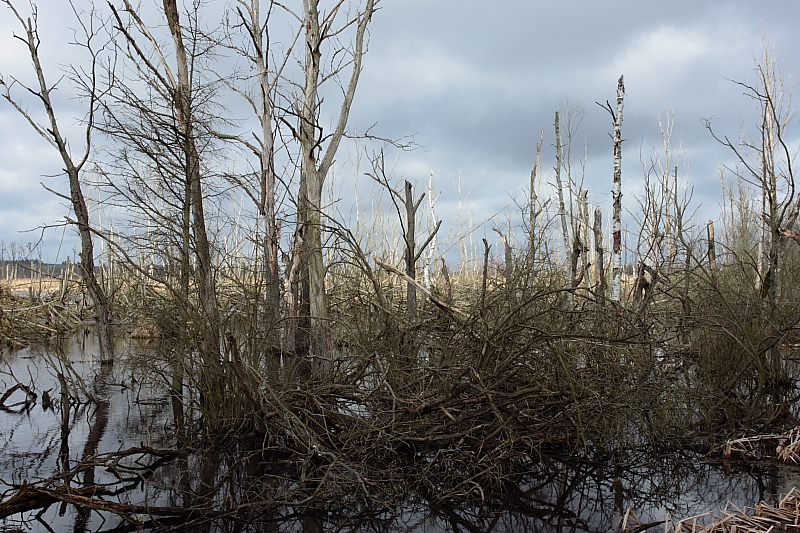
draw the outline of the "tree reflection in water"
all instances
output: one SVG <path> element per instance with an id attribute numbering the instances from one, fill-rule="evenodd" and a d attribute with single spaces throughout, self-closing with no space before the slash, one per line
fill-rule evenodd
<path id="1" fill-rule="evenodd" d="M 287 531 L 382 531 L 606 532 L 629 507 L 646 523 L 663 520 L 665 516 L 684 517 L 722 507 L 731 499 L 736 505 L 750 505 L 762 500 L 773 503 L 792 481 L 793 469 L 771 465 L 711 464 L 691 455 L 655 457 L 634 453 L 589 459 L 536 454 L 504 465 L 502 477 L 487 480 L 479 462 L 482 456 L 460 449 L 427 449 L 375 459 L 302 453 L 273 434 L 269 439 L 233 438 L 200 447 L 178 444 L 167 430 L 171 415 L 168 392 L 149 390 L 133 380 L 123 365 L 101 366 L 89 357 L 92 347 L 78 347 L 65 355 L 87 377 L 81 385 L 94 402 L 70 400 L 69 394 L 47 411 L 37 405 L 18 411 L 0 412 L 0 478 L 5 485 L 0 501 L 8 504 L 27 479 L 35 506 L 1 519 L 0 531 L 177 531 L 222 532 Z M 61 391 L 75 375 L 46 371 L 58 367 L 34 349 L 6 358 L 15 376 L 30 375 L 37 389 Z"/>
<path id="2" fill-rule="evenodd" d="M 775 502 L 781 469 L 773 466 L 749 467 L 734 470 L 688 457 L 669 456 L 655 460 L 622 462 L 613 466 L 598 462 L 546 457 L 530 465 L 514 484 L 506 484 L 502 491 L 482 492 L 478 486 L 469 494 L 447 495 L 449 487 L 442 486 L 437 494 L 419 490 L 412 473 L 401 479 L 382 479 L 381 471 L 359 473 L 367 489 L 360 492 L 347 483 L 325 480 L 336 477 L 333 464 L 305 465 L 293 461 L 290 454 L 275 450 L 249 450 L 244 441 L 234 450 L 197 453 L 182 464 L 192 472 L 202 472 L 202 480 L 196 478 L 188 495 L 182 490 L 169 491 L 173 503 L 192 502 L 195 507 L 225 509 L 225 517 L 199 516 L 181 525 L 195 531 L 426 531 L 607 532 L 628 508 L 633 508 L 643 522 L 658 522 L 667 516 L 684 517 L 725 506 L 729 499 L 740 505 L 762 501 Z M 171 475 L 154 479 L 154 484 L 170 483 Z M 212 490 L 209 480 L 216 480 Z"/>

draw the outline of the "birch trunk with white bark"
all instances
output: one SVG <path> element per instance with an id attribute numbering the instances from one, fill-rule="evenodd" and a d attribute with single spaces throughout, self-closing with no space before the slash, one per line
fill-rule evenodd
<path id="1" fill-rule="evenodd" d="M 622 244 L 621 219 L 622 203 L 621 180 L 622 140 L 621 131 L 625 91 L 623 77 L 621 75 L 618 80 L 617 95 L 617 108 L 614 116 L 614 131 L 613 144 L 614 166 L 612 197 L 613 206 L 612 239 L 612 267 L 611 300 L 618 303 L 621 298 L 621 283 L 622 265 L 621 252 Z"/>

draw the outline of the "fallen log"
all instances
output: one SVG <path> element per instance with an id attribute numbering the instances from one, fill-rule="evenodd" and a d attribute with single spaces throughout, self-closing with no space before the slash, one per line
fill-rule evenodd
<path id="1" fill-rule="evenodd" d="M 58 497 L 59 493 L 67 494 L 68 492 L 75 496 L 80 496 L 95 495 L 98 491 L 98 487 L 92 487 L 70 488 L 58 490 L 46 489 L 29 484 L 26 481 L 16 493 L 4 501 L 0 502 L 0 518 L 5 518 L 13 515 L 47 507 L 62 500 Z"/>
<path id="2" fill-rule="evenodd" d="M 6 500 L 0 503 L 0 519 L 20 513 L 46 508 L 54 503 L 62 502 L 75 505 L 87 509 L 105 511 L 128 518 L 132 515 L 162 516 L 187 518 L 193 516 L 215 517 L 225 513 L 208 509 L 176 507 L 169 507 L 127 504 L 102 499 L 95 496 L 106 494 L 106 490 L 98 486 L 91 486 L 78 488 L 65 486 L 53 488 L 45 488 L 25 483 L 18 492 Z"/>
<path id="3" fill-rule="evenodd" d="M 5 409 L 8 407 L 4 404 L 12 394 L 18 390 L 22 391 L 27 395 L 28 399 L 23 403 L 35 402 L 37 398 L 37 394 L 24 384 L 17 383 L 6 391 L 0 398 L 0 409 Z"/>

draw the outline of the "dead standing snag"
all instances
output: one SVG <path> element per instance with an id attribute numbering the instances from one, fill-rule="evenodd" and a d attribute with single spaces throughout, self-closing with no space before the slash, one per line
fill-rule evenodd
<path id="1" fill-rule="evenodd" d="M 325 272 L 321 231 L 323 186 L 345 132 L 359 79 L 366 46 L 367 29 L 379 0 L 370 0 L 339 28 L 333 27 L 344 3 L 340 0 L 326 13 L 320 13 L 320 0 L 303 0 L 303 15 L 298 17 L 305 29 L 305 55 L 303 63 L 304 78 L 301 95 L 297 95 L 294 112 L 299 122 L 292 132 L 300 145 L 301 156 L 296 239 L 299 243 L 299 294 L 295 297 L 299 304 L 299 315 L 309 317 L 309 323 L 292 331 L 298 339 L 290 344 L 308 352 L 303 355 L 326 361 L 332 353 L 332 342 L 324 278 Z M 339 47 L 335 53 L 347 53 L 352 60 L 335 69 L 340 73 L 348 64 L 351 70 L 348 84 L 343 88 L 343 96 L 334 130 L 325 135 L 320 119 L 321 99 L 319 95 L 320 86 L 327 80 L 335 79 L 332 73 L 323 73 L 323 42 L 333 40 L 348 26 L 356 26 L 353 48 Z"/>
<path id="2" fill-rule="evenodd" d="M 85 144 L 83 152 L 76 156 L 71 150 L 59 127 L 59 121 L 50 95 L 56 86 L 47 82 L 39 53 L 41 41 L 38 31 L 36 10 L 26 21 L 19 13 L 10 0 L 3 0 L 24 29 L 25 35 L 16 37 L 27 46 L 37 81 L 37 86 L 28 87 L 12 77 L 9 82 L 0 76 L 0 83 L 4 90 L 3 96 L 28 122 L 34 130 L 58 151 L 68 178 L 70 194 L 62 197 L 70 202 L 80 238 L 81 277 L 93 302 L 98 333 L 100 356 L 103 361 L 113 361 L 113 350 L 110 327 L 111 318 L 107 296 L 95 273 L 94 250 L 90 217 L 81 182 L 83 173 L 92 151 L 92 137 L 95 126 L 95 118 L 102 92 L 99 86 L 98 73 L 104 47 L 97 48 L 94 42 L 97 38 L 96 17 L 93 11 L 84 17 L 76 15 L 83 33 L 83 41 L 78 45 L 86 50 L 90 58 L 89 68 L 80 71 L 73 69 L 68 78 L 83 91 L 87 104 L 84 132 Z M 39 100 L 46 115 L 46 124 L 40 124 L 11 92 L 13 85 L 20 85 Z"/>
<path id="3" fill-rule="evenodd" d="M 612 243 L 612 269 L 611 292 L 610 300 L 619 303 L 621 296 L 621 278 L 622 272 L 621 245 L 621 217 L 622 205 L 621 178 L 622 140 L 621 131 L 625 91 L 623 76 L 618 78 L 616 113 L 609 102 L 604 105 L 597 103 L 609 112 L 612 118 L 614 127 L 613 142 L 614 167 L 612 197 L 613 202 Z"/>

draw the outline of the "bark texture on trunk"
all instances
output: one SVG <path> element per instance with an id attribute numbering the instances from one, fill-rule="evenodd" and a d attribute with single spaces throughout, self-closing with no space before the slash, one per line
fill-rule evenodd
<path id="1" fill-rule="evenodd" d="M 554 169 L 555 173 L 556 188 L 559 205 L 558 210 L 560 221 L 564 250 L 565 255 L 569 253 L 571 246 L 569 234 L 569 226 L 567 221 L 565 204 L 563 190 L 563 183 L 561 177 L 561 171 L 563 164 L 563 148 L 562 139 L 560 131 L 560 119 L 559 112 L 556 110 L 554 124 L 556 143 L 556 164 Z M 572 275 L 574 280 L 574 271 Z"/>
<path id="2" fill-rule="evenodd" d="M 409 181 L 405 181 L 404 189 L 405 197 L 404 203 L 406 208 L 405 253 L 406 273 L 411 279 L 416 280 L 416 213 L 418 205 L 414 202 L 412 185 Z M 417 297 L 416 290 L 413 284 L 407 283 L 407 317 L 410 322 L 415 322 L 417 315 Z"/>
<path id="3" fill-rule="evenodd" d="M 596 302 L 601 303 L 606 299 L 606 283 L 604 266 L 604 254 L 602 228 L 602 212 L 600 207 L 596 207 L 594 214 L 594 222 L 593 226 L 595 254 L 594 255 L 594 268 L 595 286 Z"/>
<path id="4" fill-rule="evenodd" d="M 261 129 L 258 155 L 260 166 L 260 193 L 258 206 L 261 223 L 264 232 L 263 247 L 264 246 L 266 318 L 274 324 L 278 323 L 280 316 L 280 278 L 278 268 L 279 229 L 276 220 L 274 144 L 273 111 L 271 96 L 274 84 L 270 81 L 266 58 L 269 51 L 268 46 L 264 39 L 264 29 L 267 23 L 261 23 L 260 0 L 251 0 L 247 11 L 250 19 L 248 24 L 253 50 L 249 56 L 255 65 L 258 90 L 258 102 L 257 114 Z"/>
<path id="5" fill-rule="evenodd" d="M 288 341 L 301 355 L 324 362 L 330 360 L 333 349 L 325 286 L 325 269 L 322 246 L 322 194 L 324 183 L 344 134 L 361 71 L 366 30 L 375 8 L 376 0 L 367 0 L 365 7 L 354 18 L 356 29 L 355 43 L 350 51 L 352 57 L 351 72 L 334 130 L 326 137 L 319 122 L 322 46 L 324 40 L 332 37 L 330 33 L 335 12 L 326 14 L 324 28 L 320 24 L 319 0 L 303 0 L 303 24 L 305 31 L 305 50 L 303 95 L 296 109 L 299 124 L 295 132 L 301 147 L 301 161 L 296 238 L 302 239 L 299 255 L 298 278 L 298 324 L 293 333 L 296 339 Z M 328 143 L 323 152 L 322 144 L 326 139 Z"/>
<path id="6" fill-rule="evenodd" d="M 715 232 L 713 220 L 709 220 L 707 227 L 707 250 L 710 275 L 713 283 L 717 284 L 718 274 L 718 270 L 716 254 Z"/>
<path id="7" fill-rule="evenodd" d="M 182 137 L 186 180 L 189 190 L 188 196 L 190 203 L 192 232 L 197 272 L 196 278 L 198 294 L 203 322 L 201 329 L 202 351 L 208 365 L 217 365 L 220 359 L 220 335 L 219 314 L 216 296 L 214 274 L 203 203 L 204 198 L 200 157 L 196 142 L 194 125 L 191 77 L 188 58 L 183 39 L 177 0 L 164 0 L 163 5 L 174 46 L 177 76 L 172 95 L 176 121 Z"/>
<path id="8" fill-rule="evenodd" d="M 540 168 L 540 162 L 541 150 L 544 138 L 544 130 L 541 130 L 539 141 L 536 146 L 536 155 L 533 167 L 530 174 L 529 207 L 529 225 L 528 246 L 531 269 L 535 267 L 537 236 L 537 222 L 541 209 L 538 208 L 538 199 L 537 190 L 538 184 L 537 179 Z"/>
<path id="9" fill-rule="evenodd" d="M 612 196 L 613 206 L 612 247 L 612 267 L 611 300 L 618 303 L 621 298 L 621 279 L 622 271 L 621 248 L 621 218 L 622 206 L 621 177 L 622 142 L 621 129 L 623 117 L 623 109 L 625 92 L 623 76 L 619 77 L 617 91 L 617 109 L 614 118 L 614 134 L 613 141 L 614 167 Z"/>

